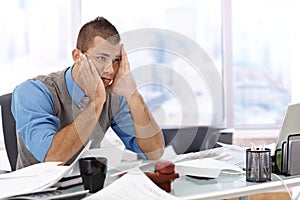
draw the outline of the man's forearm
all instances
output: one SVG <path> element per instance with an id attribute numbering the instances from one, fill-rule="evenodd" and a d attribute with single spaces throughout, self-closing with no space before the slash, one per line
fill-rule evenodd
<path id="1" fill-rule="evenodd" d="M 144 152 L 148 159 L 159 159 L 162 155 L 164 150 L 163 137 L 161 130 L 144 102 L 143 98 L 137 90 L 130 97 L 130 99 L 127 99 L 129 107 L 132 117 L 134 125 L 136 138 L 138 144 L 142 151 Z"/>
<path id="2" fill-rule="evenodd" d="M 78 152 L 84 143 L 85 143 L 97 124 L 99 116 L 102 110 L 103 104 L 95 106 L 94 101 L 91 101 L 87 106 L 75 119 L 72 123 L 57 132 L 53 138 L 51 145 L 45 157 L 44 161 L 59 161 L 65 163 L 74 155 Z"/>

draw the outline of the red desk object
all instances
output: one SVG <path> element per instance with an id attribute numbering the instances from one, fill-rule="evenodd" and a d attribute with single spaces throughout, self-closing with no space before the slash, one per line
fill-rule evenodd
<path id="1" fill-rule="evenodd" d="M 174 163 L 173 163 L 169 161 L 157 161 L 155 164 L 155 169 L 154 173 L 148 172 L 145 173 L 156 185 L 167 192 L 171 192 L 171 182 L 175 180 L 175 179 L 179 177 L 179 174 L 174 172 L 176 171 L 174 169 L 175 167 Z"/>
<path id="2" fill-rule="evenodd" d="M 152 172 L 145 172 L 146 175 L 159 187 L 167 192 L 171 192 L 171 183 L 177 178 L 179 178 L 179 174 L 177 173 L 175 173 L 175 164 L 169 161 L 164 161 L 160 160 L 162 161 L 157 161 L 155 164 L 155 169 L 154 173 Z M 124 173 L 119 176 L 120 177 L 122 176 L 127 173 Z"/>

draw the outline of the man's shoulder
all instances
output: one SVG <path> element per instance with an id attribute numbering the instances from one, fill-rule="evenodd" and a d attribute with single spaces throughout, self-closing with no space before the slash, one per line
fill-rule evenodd
<path id="1" fill-rule="evenodd" d="M 31 91 L 29 90 L 34 90 L 44 87 L 44 84 L 40 81 L 32 79 L 28 79 L 30 80 L 27 80 L 21 83 L 17 86 L 15 87 L 14 92 L 14 93 L 18 93 L 27 92 L 28 90 Z"/>
<path id="2" fill-rule="evenodd" d="M 31 79 L 23 82 L 14 88 L 13 95 L 14 97 L 18 97 L 18 99 L 28 99 L 26 98 L 33 99 L 37 99 L 39 96 L 44 95 L 46 94 L 47 96 L 49 95 L 49 91 L 47 87 L 40 81 L 38 80 Z M 35 98 L 32 98 L 33 97 Z"/>
<path id="3" fill-rule="evenodd" d="M 66 68 L 60 71 L 53 72 L 49 74 L 45 75 L 39 75 L 35 77 L 29 79 L 21 83 L 17 86 L 15 87 L 14 92 L 21 92 L 24 90 L 31 89 L 35 90 L 37 89 L 42 91 L 46 89 L 47 88 L 44 82 L 44 80 L 50 79 L 55 77 L 59 75 L 60 74 L 64 74 L 65 72 L 68 68 Z"/>
<path id="4" fill-rule="evenodd" d="M 50 81 L 51 82 L 55 79 L 60 78 L 64 79 L 65 73 L 69 68 L 70 67 L 66 68 L 60 71 L 51 72 L 50 74 L 44 75 L 39 75 L 33 78 L 35 80 L 39 80 L 43 82 L 46 81 L 46 82 Z"/>

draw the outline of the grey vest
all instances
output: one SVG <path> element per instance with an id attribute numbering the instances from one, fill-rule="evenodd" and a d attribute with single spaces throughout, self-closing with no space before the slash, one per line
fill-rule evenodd
<path id="1" fill-rule="evenodd" d="M 38 80 L 45 84 L 50 91 L 52 95 L 54 102 L 54 108 L 53 115 L 57 116 L 60 121 L 60 125 L 59 130 L 71 123 L 84 107 L 88 105 L 88 100 L 85 102 L 79 104 L 81 105 L 75 105 L 68 93 L 65 82 L 65 73 L 67 69 L 65 70 L 53 73 L 46 76 L 38 76 L 33 80 Z M 109 92 L 106 92 L 106 101 L 99 119 L 98 123 L 89 138 L 92 140 L 91 148 L 100 148 L 100 143 L 103 138 L 105 133 L 110 126 L 114 115 L 118 112 L 119 106 L 119 96 Z M 18 137 L 18 153 L 17 164 L 16 168 L 19 169 L 39 162 L 31 153 L 26 147 L 21 137 L 17 133 Z M 76 156 L 76 155 L 69 161 L 71 162 Z"/>

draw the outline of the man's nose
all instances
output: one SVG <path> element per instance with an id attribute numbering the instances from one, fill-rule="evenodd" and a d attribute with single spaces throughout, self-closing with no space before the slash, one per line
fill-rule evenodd
<path id="1" fill-rule="evenodd" d="M 113 65 L 112 62 L 108 64 L 107 64 L 105 68 L 104 67 L 104 71 L 107 75 L 107 73 L 111 74 L 114 73 Z"/>

